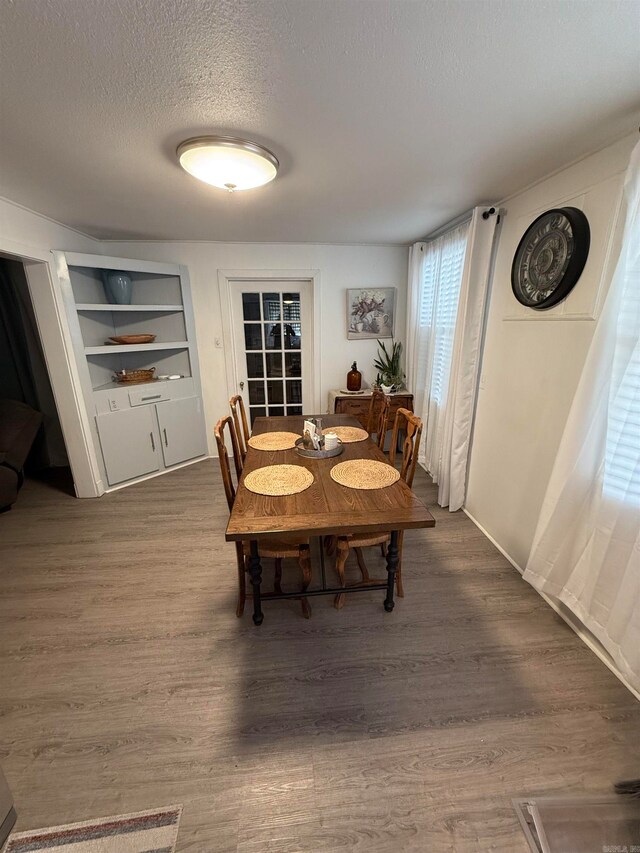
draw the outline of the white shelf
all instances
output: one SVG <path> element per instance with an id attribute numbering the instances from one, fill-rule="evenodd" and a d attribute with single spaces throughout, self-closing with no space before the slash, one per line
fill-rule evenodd
<path id="1" fill-rule="evenodd" d="M 94 311 L 117 312 L 176 312 L 184 310 L 184 306 L 180 304 L 166 305 L 148 304 L 150 305 L 126 305 L 80 303 L 75 306 L 78 311 Z"/>
<path id="2" fill-rule="evenodd" d="M 182 380 L 163 380 L 157 379 L 152 382 L 140 382 L 120 383 L 113 381 L 92 388 L 94 392 L 107 391 L 111 391 L 115 389 L 125 389 L 133 387 L 139 387 L 142 385 L 155 386 L 165 386 L 174 384 Z M 191 376 L 182 376 L 181 379 L 191 379 Z"/>
<path id="3" fill-rule="evenodd" d="M 185 341 L 180 342 L 166 342 L 132 345 L 108 345 L 85 347 L 85 356 L 94 355 L 115 354 L 131 352 L 140 352 L 166 350 L 189 349 L 189 342 Z"/>

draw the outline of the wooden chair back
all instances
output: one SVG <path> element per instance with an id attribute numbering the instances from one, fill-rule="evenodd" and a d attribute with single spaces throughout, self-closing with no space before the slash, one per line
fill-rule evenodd
<path id="1" fill-rule="evenodd" d="M 250 435 L 243 399 L 241 395 L 236 395 L 231 398 L 229 402 L 231 410 L 242 461 L 245 459 Z"/>
<path id="2" fill-rule="evenodd" d="M 387 398 L 385 394 L 378 389 L 373 389 L 369 407 L 367 422 L 367 430 L 370 436 L 373 433 L 377 431 L 379 415 L 379 411 L 384 402 Z"/>
<path id="3" fill-rule="evenodd" d="M 383 395 L 384 400 L 380 406 L 376 427 L 377 443 L 379 449 L 384 451 L 384 447 L 390 411 L 390 399 L 387 395 Z"/>
<path id="4" fill-rule="evenodd" d="M 410 488 L 413 482 L 423 426 L 422 420 L 417 416 L 405 408 L 398 408 L 394 422 L 389 457 L 390 464 L 394 464 L 399 432 L 404 429 L 405 433 L 402 449 L 402 463 L 400 475 Z"/>
<path id="5" fill-rule="evenodd" d="M 218 449 L 219 460 L 224 487 L 229 509 L 231 512 L 235 498 L 236 490 L 232 478 L 228 451 L 225 441 L 225 427 L 227 427 L 229 432 L 234 459 L 236 474 L 239 481 L 242 471 L 242 461 L 240 449 L 234 424 L 230 416 L 226 416 L 218 421 L 215 427 L 214 432 Z"/>

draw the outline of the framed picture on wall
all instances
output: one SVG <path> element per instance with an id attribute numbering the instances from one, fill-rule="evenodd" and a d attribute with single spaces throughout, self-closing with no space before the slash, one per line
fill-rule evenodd
<path id="1" fill-rule="evenodd" d="M 347 336 L 348 340 L 391 338 L 394 333 L 395 307 L 397 288 L 363 288 L 363 289 L 347 289 Z"/>

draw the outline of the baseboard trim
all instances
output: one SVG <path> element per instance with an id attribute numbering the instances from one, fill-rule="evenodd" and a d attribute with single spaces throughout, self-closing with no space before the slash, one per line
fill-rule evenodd
<path id="1" fill-rule="evenodd" d="M 640 702 L 640 693 L 634 689 L 617 667 L 607 652 L 598 641 L 578 619 L 567 609 L 561 607 L 541 591 L 535 590 L 545 601 L 576 634 L 585 644 L 605 665 L 631 693 Z M 489 540 L 517 571 L 523 576 L 524 570 L 488 532 L 467 509 L 463 507 L 463 511 L 475 525 Z"/>
<path id="2" fill-rule="evenodd" d="M 128 481 L 105 489 L 105 494 L 109 494 L 149 480 L 166 474 L 172 471 L 181 469 L 205 460 L 213 458 L 210 454 L 206 454 L 158 471 L 140 477 L 134 480 Z"/>
<path id="3" fill-rule="evenodd" d="M 464 506 L 462 510 L 470 519 L 474 524 L 498 550 L 521 575 L 524 573 L 524 570 L 494 538 L 478 521 Z"/>
<path id="4" fill-rule="evenodd" d="M 578 636 L 589 648 L 610 670 L 632 694 L 640 702 L 640 693 L 634 689 L 617 667 L 607 652 L 598 641 L 578 619 L 568 609 L 564 609 L 542 592 L 537 591 L 546 602 Z"/>

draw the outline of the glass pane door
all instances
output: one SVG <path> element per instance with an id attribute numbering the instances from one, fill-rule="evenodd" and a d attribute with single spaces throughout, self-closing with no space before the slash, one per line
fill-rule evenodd
<path id="1" fill-rule="evenodd" d="M 266 282 L 260 290 L 241 289 L 242 335 L 239 341 L 243 351 L 238 354 L 238 377 L 246 376 L 246 388 L 243 393 L 249 412 L 251 425 L 257 416 L 298 415 L 303 414 L 303 352 L 307 331 L 304 327 L 301 288 L 289 290 L 266 290 Z"/>

